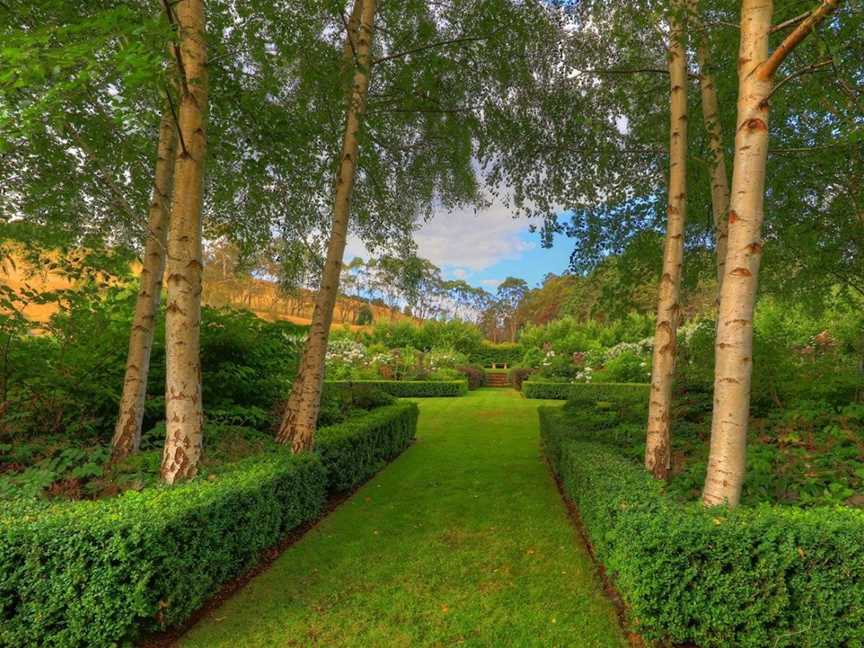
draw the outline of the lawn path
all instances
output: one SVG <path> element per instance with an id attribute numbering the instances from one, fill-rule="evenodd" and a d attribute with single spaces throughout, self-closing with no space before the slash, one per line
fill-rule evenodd
<path id="1" fill-rule="evenodd" d="M 461 398 L 422 399 L 417 443 L 281 556 L 271 567 L 190 631 L 181 642 L 184 647 L 228 648 L 336 646 L 377 647 L 450 646 L 627 647 L 612 606 L 604 596 L 593 566 L 572 526 L 538 448 L 537 401 L 524 400 L 515 390 L 482 389 Z"/>

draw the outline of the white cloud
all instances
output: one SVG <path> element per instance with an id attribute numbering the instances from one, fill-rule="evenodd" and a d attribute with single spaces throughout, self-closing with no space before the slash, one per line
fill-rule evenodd
<path id="1" fill-rule="evenodd" d="M 459 209 L 449 212 L 443 211 L 436 213 L 433 219 L 422 227 L 415 236 L 419 255 L 428 259 L 440 267 L 456 268 L 462 271 L 481 271 L 503 260 L 516 260 L 533 247 L 530 243 L 521 240 L 519 235 L 528 229 L 525 220 L 513 219 L 509 210 L 498 202 L 488 208 L 474 212 L 473 208 Z"/>
<path id="2" fill-rule="evenodd" d="M 484 279 L 479 282 L 483 285 L 494 288 L 496 288 L 504 281 L 501 279 Z"/>
<path id="3" fill-rule="evenodd" d="M 476 211 L 471 206 L 451 211 L 440 210 L 435 213 L 433 218 L 419 229 L 414 236 L 419 256 L 428 259 L 437 266 L 448 269 L 455 278 L 465 278 L 472 272 L 482 271 L 501 261 L 517 260 L 534 247 L 531 243 L 521 240 L 520 235 L 527 231 L 528 225 L 525 219 L 514 219 L 507 207 L 496 201 L 487 208 Z M 355 235 L 349 235 L 344 259 L 348 261 L 355 256 L 369 258 L 369 252 Z"/>

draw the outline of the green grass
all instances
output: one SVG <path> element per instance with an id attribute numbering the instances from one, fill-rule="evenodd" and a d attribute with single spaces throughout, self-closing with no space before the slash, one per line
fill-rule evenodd
<path id="1" fill-rule="evenodd" d="M 572 527 L 549 472 L 540 457 L 536 408 L 543 401 L 527 401 L 511 390 L 480 389 L 461 399 L 422 399 L 418 442 L 283 555 L 273 566 L 190 631 L 181 644 L 188 647 L 387 646 L 535 646 L 626 647 L 613 607 L 604 596 L 592 563 Z"/>

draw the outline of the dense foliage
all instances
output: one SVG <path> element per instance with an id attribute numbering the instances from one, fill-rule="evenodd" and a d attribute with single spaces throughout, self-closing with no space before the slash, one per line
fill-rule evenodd
<path id="1" fill-rule="evenodd" d="M 102 288 L 95 284 L 79 289 L 40 294 L 40 299 L 58 309 L 48 322 L 21 328 L 10 318 L 1 321 L 5 352 L 1 379 L 4 407 L 0 415 L 0 440 L 21 442 L 33 436 L 62 435 L 89 441 L 108 442 L 117 414 L 117 401 L 122 385 L 135 293 L 123 287 Z M 303 328 L 288 322 L 267 322 L 246 311 L 204 308 L 201 329 L 203 394 L 208 420 L 267 427 L 269 413 L 277 399 L 284 394 L 296 371 L 297 352 Z M 164 326 L 159 325 L 154 342 L 144 429 L 149 429 L 164 416 Z"/>

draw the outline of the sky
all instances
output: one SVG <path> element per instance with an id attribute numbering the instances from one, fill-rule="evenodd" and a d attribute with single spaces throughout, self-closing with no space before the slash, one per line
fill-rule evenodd
<path id="1" fill-rule="evenodd" d="M 428 259 L 441 268 L 445 279 L 462 279 L 472 285 L 482 287 L 492 293 L 507 276 L 524 278 L 531 288 L 539 285 L 548 272 L 559 274 L 567 270 L 572 244 L 563 234 L 556 236 L 553 247 L 548 249 L 542 247 L 539 233 L 530 233 L 528 219 L 513 219 L 510 210 L 497 202 L 489 207 L 475 212 L 473 207 L 439 212 L 415 234 L 419 257 Z M 361 243 L 353 236 L 348 243 L 345 257 L 348 261 L 355 256 L 369 257 Z"/>

